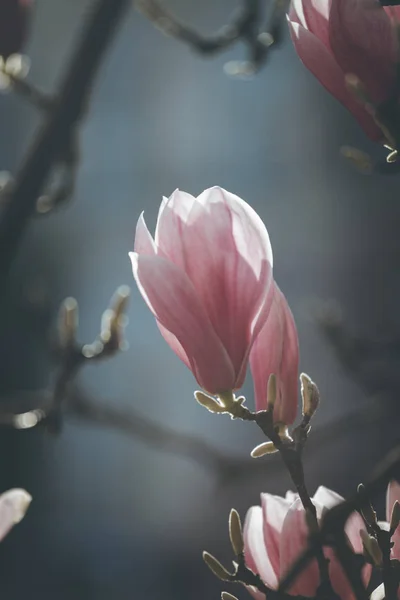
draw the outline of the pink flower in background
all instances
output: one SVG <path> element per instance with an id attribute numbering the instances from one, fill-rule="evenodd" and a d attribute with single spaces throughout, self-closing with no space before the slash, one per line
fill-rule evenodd
<path id="1" fill-rule="evenodd" d="M 298 404 L 298 384 L 299 348 L 297 332 L 293 317 L 285 297 L 274 282 L 272 294 L 272 302 L 268 317 L 253 345 L 250 355 L 250 366 L 254 383 L 256 411 L 265 410 L 267 406 L 267 386 L 269 378 L 272 373 L 276 374 L 277 390 L 277 395 L 274 407 L 274 421 L 284 423 L 289 426 L 296 419 Z"/>
<path id="2" fill-rule="evenodd" d="M 191 370 L 201 387 L 214 395 L 240 388 L 243 384 L 251 346 L 267 319 L 272 296 L 272 253 L 268 232 L 256 212 L 240 198 L 218 187 L 206 190 L 196 198 L 177 189 L 168 199 L 164 198 L 160 208 L 154 241 L 148 230 L 142 215 L 137 224 L 134 252 L 130 254 L 135 278 L 142 296 L 155 316 L 162 335 L 174 351 Z"/>
<path id="3" fill-rule="evenodd" d="M 383 134 L 371 115 L 347 88 L 345 78 L 349 74 L 356 75 L 363 85 L 371 101 L 378 106 L 389 99 L 395 91 L 396 63 L 399 57 L 397 41 L 393 22 L 399 15 L 399 8 L 383 8 L 377 0 L 292 0 L 289 16 L 289 25 L 292 37 L 297 53 L 304 64 L 334 96 L 352 112 L 368 136 L 376 141 L 383 141 Z"/>
<path id="4" fill-rule="evenodd" d="M 400 503 L 400 484 L 394 480 L 389 483 L 387 491 L 386 506 L 386 517 L 389 524 L 390 523 L 393 506 L 396 500 Z M 400 561 L 400 532 L 398 527 L 394 533 L 391 540 L 394 544 L 392 551 L 392 557 Z"/>
<path id="5" fill-rule="evenodd" d="M 266 585 L 272 589 L 277 589 L 279 581 L 286 573 L 307 546 L 308 531 L 305 519 L 305 512 L 297 494 L 288 491 L 285 498 L 268 494 L 261 494 L 261 505 L 250 508 L 246 516 L 244 527 L 245 559 L 248 567 L 254 572 L 259 574 Z M 330 578 L 334 590 L 342 600 L 353 600 L 354 596 L 350 585 L 332 549 L 324 548 L 325 556 L 330 559 L 329 566 Z M 300 575 L 289 590 L 290 595 L 315 596 L 320 582 L 318 566 L 315 559 Z M 313 498 L 319 520 L 323 517 L 324 512 L 343 501 L 342 497 L 327 488 L 320 486 Z M 363 549 L 359 531 L 366 528 L 359 513 L 353 513 L 347 521 L 345 529 L 349 541 L 355 553 L 362 553 Z M 371 568 L 367 565 L 364 572 L 366 582 L 369 579 Z M 266 596 L 252 589 L 253 595 L 260 600 Z"/>
<path id="6" fill-rule="evenodd" d="M 24 516 L 29 506 L 32 499 L 30 495 L 23 489 L 11 489 L 0 495 L 0 540 L 2 540 L 12 528 L 16 524 L 20 522 Z"/>
<path id="7" fill-rule="evenodd" d="M 33 0 L 0 0 L 0 54 L 4 59 L 13 54 L 20 52 L 25 42 L 27 35 L 30 15 L 33 5 Z"/>

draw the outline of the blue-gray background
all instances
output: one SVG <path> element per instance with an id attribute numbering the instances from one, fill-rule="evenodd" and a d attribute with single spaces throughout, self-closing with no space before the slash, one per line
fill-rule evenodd
<path id="1" fill-rule="evenodd" d="M 319 385 L 323 399 L 314 430 L 351 411 L 364 409 L 372 401 L 343 371 L 310 314 L 316 298 L 339 300 L 353 329 L 374 335 L 393 334 L 398 328 L 398 232 L 400 212 L 397 177 L 361 176 L 340 158 L 339 147 L 347 143 L 377 153 L 352 119 L 301 65 L 288 39 L 270 58 L 265 69 L 250 81 L 231 80 L 222 72 L 225 61 L 245 57 L 241 46 L 211 59 L 203 59 L 176 41 L 165 37 L 140 15 L 132 11 L 121 29 L 100 72 L 88 117 L 82 129 L 82 158 L 74 201 L 63 210 L 31 223 L 12 276 L 9 307 L 0 315 L 2 363 L 1 391 L 44 388 L 50 381 L 49 332 L 61 299 L 72 294 L 80 302 L 80 339 L 90 341 L 98 331 L 100 316 L 117 285 L 133 283 L 127 254 L 132 248 L 136 221 L 142 209 L 152 230 L 161 198 L 178 187 L 195 195 L 211 185 L 220 185 L 248 200 L 267 224 L 274 250 L 276 279 L 287 297 L 297 320 L 301 347 L 301 366 Z M 35 498 L 26 518 L 0 546 L 0 592 L 9 599 L 190 599 L 218 598 L 221 588 L 200 560 L 205 548 L 228 561 L 227 513 L 233 505 L 244 514 L 262 492 L 283 493 L 290 485 L 284 471 L 270 476 L 267 469 L 222 486 L 215 474 L 190 460 L 153 449 L 137 439 L 68 418 L 59 437 L 40 430 L 25 432 L 0 431 L 0 488 L 25 487 Z M 245 457 L 262 438 L 252 426 L 211 415 L 193 401 L 194 379 L 162 340 L 152 317 L 134 286 L 127 332 L 130 350 L 96 367 L 87 367 L 78 381 L 95 398 L 121 407 L 130 406 L 169 428 L 197 435 L 231 456 Z M 304 455 L 311 492 L 321 483 L 348 495 L 398 435 L 393 410 L 385 427 L 372 424 L 346 431 Z M 52 90 L 77 38 L 89 1 L 75 0 L 37 0 L 28 49 L 32 61 L 31 80 L 44 89 Z M 38 115 L 20 99 L 10 95 L 0 97 L 0 168 L 14 171 L 38 123 Z M 225 23 L 234 3 L 227 0 L 169 1 L 170 8 L 206 33 Z M 245 387 L 251 405 L 251 382 Z M 246 591 L 231 589 L 245 599 Z"/>

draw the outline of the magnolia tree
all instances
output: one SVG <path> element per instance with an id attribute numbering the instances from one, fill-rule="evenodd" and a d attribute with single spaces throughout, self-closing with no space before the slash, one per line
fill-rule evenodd
<path id="1" fill-rule="evenodd" d="M 192 373 L 200 389 L 193 393 L 197 402 L 211 413 L 257 424 L 267 439 L 250 453 L 254 459 L 268 460 L 268 455 L 278 452 L 293 484 L 284 498 L 262 491 L 260 505 L 249 507 L 242 527 L 240 515 L 233 508 L 229 516 L 229 534 L 234 557 L 233 567 L 224 566 L 211 554 L 205 551 L 202 558 L 213 573 L 226 583 L 241 583 L 256 599 L 298 597 L 351 600 L 380 599 L 396 600 L 400 579 L 400 485 L 392 477 L 400 461 L 400 451 L 396 448 L 368 481 L 349 500 L 322 486 L 311 497 L 306 484 L 303 450 L 310 434 L 311 422 L 320 402 L 318 387 L 306 373 L 299 374 L 299 342 L 293 315 L 273 273 L 273 255 L 267 228 L 248 201 L 215 186 L 195 197 L 178 189 L 161 203 L 154 237 L 149 233 L 143 214 L 139 216 L 131 259 L 134 279 L 165 341 Z M 249 61 L 228 63 L 227 73 L 247 76 L 258 72 L 270 50 L 280 46 L 282 27 L 288 27 L 300 60 L 355 117 L 368 136 L 389 151 L 383 161 L 374 165 L 363 151 L 346 147 L 344 154 L 362 168 L 396 169 L 399 136 L 399 71 L 400 9 L 395 2 L 380 3 L 376 0 L 313 0 L 271 1 L 267 20 L 263 21 L 258 0 L 247 0 L 223 30 L 207 39 L 179 21 L 155 0 L 140 0 L 135 6 L 162 30 L 204 54 L 213 53 L 244 39 L 249 49 Z M 10 87 L 44 112 L 45 122 L 19 172 L 4 184 L 0 226 L 0 293 L 4 293 L 6 281 L 20 240 L 31 215 L 50 211 L 71 196 L 78 162 L 79 125 L 89 104 L 89 90 L 107 45 L 131 3 L 125 0 L 97 0 L 89 14 L 80 43 L 56 95 L 45 95 L 26 79 L 28 60 L 21 53 L 34 3 L 27 0 L 3 0 L 0 7 L 0 71 L 2 87 Z M 127 287 L 118 288 L 102 320 L 99 336 L 92 344 L 77 343 L 78 305 L 71 297 L 61 306 L 58 326 L 60 367 L 54 388 L 45 392 L 41 403 L 26 412 L 2 414 L 2 422 L 20 429 L 42 424 L 57 431 L 68 401 L 70 383 L 83 364 L 110 356 L 123 347 L 124 311 L 128 296 Z M 0 496 L 0 540 L 23 516 L 31 498 L 24 490 L 11 490 Z M 79 414 L 129 429 L 129 419 L 80 398 L 72 406 Z M 387 489 L 386 521 L 379 521 L 370 501 L 371 494 Z M 239 393 L 249 366 L 254 385 L 254 407 Z M 57 185 L 45 187 L 56 166 L 64 171 Z M 221 593 L 224 600 L 235 600 L 229 591 Z"/>

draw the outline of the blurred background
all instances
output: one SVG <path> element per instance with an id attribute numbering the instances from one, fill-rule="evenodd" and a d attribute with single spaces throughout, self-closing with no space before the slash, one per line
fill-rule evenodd
<path id="1" fill-rule="evenodd" d="M 196 195 L 209 186 L 220 185 L 246 199 L 268 226 L 274 252 L 275 278 L 288 299 L 299 329 L 302 368 L 317 382 L 323 399 L 313 429 L 316 439 L 305 452 L 305 468 L 311 493 L 322 483 L 345 495 L 352 493 L 374 465 L 398 439 L 397 405 L 400 388 L 395 346 L 366 369 L 373 383 L 366 390 L 344 369 L 313 316 L 317 301 L 337 300 L 353 333 L 395 341 L 400 329 L 397 307 L 400 293 L 398 228 L 400 213 L 397 177 L 360 174 L 340 157 L 339 146 L 349 144 L 383 157 L 382 151 L 372 146 L 352 118 L 300 64 L 288 36 L 253 80 L 228 79 L 222 68 L 228 60 L 245 58 L 245 48 L 240 45 L 207 60 L 156 30 L 144 17 L 132 10 L 112 44 L 95 86 L 91 108 L 82 130 L 81 160 L 75 196 L 66 208 L 32 221 L 14 267 L 0 317 L 1 395 L 47 387 L 54 373 L 50 341 L 60 301 L 74 295 L 80 306 L 80 340 L 90 342 L 98 333 L 101 315 L 118 284 L 133 285 L 126 335 L 130 350 L 82 371 L 77 383 L 93 400 L 125 410 L 131 407 L 164 427 L 198 437 L 230 458 L 244 460 L 263 437 L 254 426 L 209 414 L 193 400 L 194 378 L 163 341 L 153 319 L 133 284 L 128 252 L 132 250 L 136 221 L 142 209 L 152 231 L 161 199 L 178 187 Z M 273 460 L 228 477 L 185 456 L 176 456 L 135 437 L 66 415 L 60 435 L 53 435 L 40 428 L 24 431 L 0 430 L 0 488 L 24 487 L 34 496 L 26 519 L 0 544 L 0 593 L 10 600 L 26 598 L 46 600 L 217 599 L 222 588 L 200 559 L 205 548 L 226 562 L 231 559 L 226 518 L 232 505 L 244 516 L 248 507 L 259 502 L 260 491 L 282 494 L 291 486 L 286 472 Z M 89 0 L 37 0 L 27 50 L 32 62 L 30 80 L 46 91 L 54 90 L 79 35 Z M 0 169 L 15 171 L 41 118 L 23 99 L 10 93 L 0 97 Z M 235 3 L 228 0 L 168 0 L 172 11 L 206 34 L 225 24 Z M 244 387 L 250 407 L 253 401 L 251 381 Z M 244 600 L 246 591 L 228 588 Z M 376 505 L 383 510 L 383 493 Z"/>

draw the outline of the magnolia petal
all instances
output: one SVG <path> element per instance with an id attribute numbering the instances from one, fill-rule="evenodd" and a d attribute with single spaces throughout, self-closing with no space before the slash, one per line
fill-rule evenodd
<path id="1" fill-rule="evenodd" d="M 359 513 L 353 512 L 349 517 L 345 525 L 345 533 L 353 548 L 356 553 L 363 553 L 363 548 L 362 541 L 360 535 L 360 529 L 366 529 L 364 521 Z M 313 497 L 313 501 L 319 505 L 323 506 L 324 510 L 328 510 L 336 506 L 344 501 L 343 497 L 337 493 L 329 489 L 324 486 L 320 486 L 317 490 Z"/>
<path id="2" fill-rule="evenodd" d="M 160 331 L 165 340 L 171 348 L 185 365 L 191 370 L 190 362 L 184 349 L 176 337 L 157 320 L 157 324 Z"/>
<path id="3" fill-rule="evenodd" d="M 334 590 L 341 600 L 356 600 L 352 587 L 341 565 L 332 548 L 324 548 L 324 554 L 329 560 L 329 569 L 330 579 Z M 372 566 L 368 564 L 367 569 L 370 575 Z M 364 583 L 366 583 L 365 571 L 363 574 Z"/>
<path id="4" fill-rule="evenodd" d="M 297 499 L 291 506 L 288 511 L 283 523 L 280 540 L 280 578 L 283 578 L 293 565 L 303 551 L 307 548 L 308 530 L 305 520 L 305 512 L 300 499 Z M 319 571 L 316 559 L 310 562 L 308 567 L 301 573 L 288 591 L 292 595 L 315 596 L 319 583 Z"/>
<path id="5" fill-rule="evenodd" d="M 21 521 L 25 514 L 31 502 L 32 498 L 25 490 L 16 488 L 17 489 L 12 489 L 0 495 L 0 541 L 4 538 L 13 526 Z"/>
<path id="6" fill-rule="evenodd" d="M 313 497 L 313 501 L 314 501 L 328 510 L 339 504 L 344 501 L 343 497 L 337 493 L 324 486 L 319 486 L 316 492 Z"/>
<path id="7" fill-rule="evenodd" d="M 159 210 L 155 234 L 155 241 L 159 255 L 167 258 L 183 270 L 185 270 L 186 258 L 182 235 L 183 231 L 196 200 L 192 195 L 177 189 L 173 193 L 168 199 L 164 197 Z"/>
<path id="8" fill-rule="evenodd" d="M 264 518 L 263 523 L 264 542 L 272 568 L 277 577 L 279 577 L 280 571 L 280 538 L 284 520 L 290 507 L 294 500 L 292 496 L 288 499 L 265 493 L 261 495 L 261 504 Z"/>
<path id="9" fill-rule="evenodd" d="M 400 6 L 385 6 L 383 7 L 386 13 L 396 25 L 400 20 Z"/>
<path id="10" fill-rule="evenodd" d="M 289 424 L 293 423 L 296 418 L 298 409 L 298 382 L 299 360 L 299 346 L 297 330 L 293 316 L 285 297 L 281 291 L 277 287 L 277 300 L 279 304 L 283 322 L 283 343 L 281 363 L 280 365 L 278 383 L 278 391 L 279 401 L 275 404 L 274 411 L 274 421 Z"/>
<path id="11" fill-rule="evenodd" d="M 304 9 L 303 0 L 292 0 L 290 4 L 289 12 L 288 14 L 289 20 L 302 26 L 303 28 L 308 29 L 307 24 L 304 13 Z"/>
<path id="12" fill-rule="evenodd" d="M 329 31 L 330 45 L 336 61 L 343 72 L 355 74 L 366 87 L 374 102 L 379 103 L 387 99 L 395 82 L 395 72 L 396 50 L 395 35 L 390 18 L 376 0 L 335 0 L 331 6 L 329 22 Z"/>
<path id="13" fill-rule="evenodd" d="M 386 521 L 390 522 L 392 510 L 394 504 L 396 500 L 400 502 L 400 483 L 395 480 L 391 480 L 387 487 L 386 500 Z"/>
<path id="14" fill-rule="evenodd" d="M 294 503 L 294 501 L 298 499 L 299 497 L 298 493 L 296 493 L 290 490 L 289 489 L 286 493 L 285 498 L 286 501 L 290 503 L 290 505 Z"/>
<path id="15" fill-rule="evenodd" d="M 196 292 L 187 276 L 172 263 L 162 257 L 139 255 L 135 253 L 130 253 L 134 276 L 141 294 L 152 312 L 160 323 L 164 327 L 177 338 L 190 362 L 192 371 L 200 386 L 210 393 L 216 393 L 233 389 L 235 378 L 231 362 L 200 303 Z"/>
<path id="16" fill-rule="evenodd" d="M 384 583 L 382 583 L 371 593 L 370 598 L 370 600 L 383 600 L 385 597 L 385 588 Z"/>
<path id="17" fill-rule="evenodd" d="M 258 573 L 266 585 L 273 589 L 277 587 L 278 581 L 276 574 L 272 566 L 264 543 L 263 526 L 263 515 L 261 507 L 255 506 L 249 509 L 246 515 L 243 532 L 245 551 L 245 560 L 247 565 L 254 573 Z"/>
<path id="18" fill-rule="evenodd" d="M 274 420 L 288 424 L 292 423 L 296 418 L 298 405 L 298 376 L 299 354 L 297 332 L 292 314 L 283 295 L 274 282 L 274 295 L 267 321 L 254 342 L 250 355 L 250 365 L 254 383 L 256 411 L 267 409 L 267 387 L 269 376 L 274 373 L 277 380 L 277 396 L 274 409 Z"/>
<path id="19" fill-rule="evenodd" d="M 329 33 L 329 17 L 331 0 L 301 0 L 306 28 L 312 33 L 330 50 Z"/>
<path id="20" fill-rule="evenodd" d="M 144 219 L 144 215 L 142 211 L 137 223 L 135 237 L 134 250 L 136 253 L 141 254 L 152 256 L 156 254 L 156 250 L 155 243 L 148 229 Z"/>
<path id="21" fill-rule="evenodd" d="M 331 576 L 331 580 L 335 591 L 342 600 L 353 600 L 354 596 L 351 585 L 332 548 L 325 548 L 324 553 L 330 561 L 329 566 Z M 345 525 L 345 532 L 354 552 L 362 554 L 363 550 L 363 546 L 360 534 L 361 529 L 367 530 L 365 524 L 360 514 L 354 511 L 348 519 Z M 323 512 L 336 506 L 344 501 L 343 497 L 331 490 L 321 485 L 315 494 L 313 498 L 314 503 L 323 507 Z M 372 569 L 372 565 L 366 565 L 363 570 L 363 579 L 365 584 L 368 583 Z"/>
<path id="22" fill-rule="evenodd" d="M 192 282 L 216 332 L 223 344 L 232 362 L 237 378 L 235 387 L 240 387 L 245 373 L 243 366 L 247 363 L 247 359 L 253 336 L 253 324 L 255 317 L 259 315 L 272 281 L 272 253 L 268 234 L 261 220 L 251 208 L 239 198 L 219 188 L 211 188 L 199 196 L 181 233 L 183 241 L 185 261 L 185 271 Z"/>
<path id="23" fill-rule="evenodd" d="M 396 480 L 392 480 L 389 484 L 387 489 L 386 500 L 386 518 L 388 522 L 390 522 L 392 510 L 394 504 L 397 499 L 400 503 L 400 484 Z M 392 549 L 392 556 L 398 560 L 400 560 L 400 529 L 399 526 L 392 537 L 392 542 L 394 542 L 394 545 Z"/>
<path id="24" fill-rule="evenodd" d="M 293 43 L 300 58 L 304 64 L 330 93 L 349 110 L 350 110 L 368 136 L 375 141 L 382 141 L 383 134 L 371 116 L 346 87 L 345 80 L 345 75 L 347 71 L 343 72 L 333 56 L 323 43 L 314 35 L 305 28 L 294 22 L 289 22 L 289 26 Z"/>
<path id="25" fill-rule="evenodd" d="M 223 204 L 228 211 L 231 222 L 232 233 L 239 252 L 252 266 L 256 273 L 261 271 L 261 265 L 266 261 L 273 265 L 273 258 L 272 249 L 268 232 L 262 220 L 252 207 L 238 196 L 218 186 L 207 189 L 196 199 L 207 210 L 210 215 L 215 216 L 219 215 L 213 211 L 218 206 Z"/>

